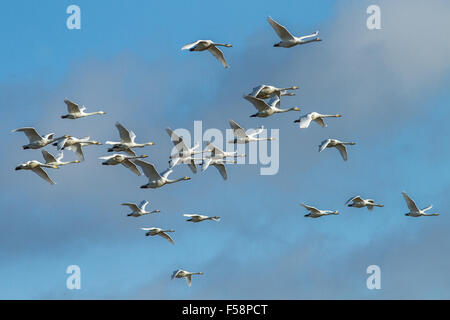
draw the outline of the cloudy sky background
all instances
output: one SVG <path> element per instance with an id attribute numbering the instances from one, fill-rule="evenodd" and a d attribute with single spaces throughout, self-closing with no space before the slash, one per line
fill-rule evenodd
<path id="1" fill-rule="evenodd" d="M 0 127 L 5 136 L 0 185 L 0 299 L 315 299 L 450 298 L 448 216 L 450 184 L 448 129 L 450 70 L 450 43 L 445 40 L 450 29 L 450 3 L 436 0 L 432 1 L 376 1 L 381 8 L 381 30 L 366 29 L 366 9 L 373 1 L 316 2 L 290 1 L 274 6 L 269 1 L 213 3 L 206 1 L 172 4 L 135 2 L 77 1 L 82 13 L 82 30 L 67 30 L 65 24 L 68 1 L 33 3 L 18 1 L 5 5 L 0 22 L 0 36 L 9 47 L 1 51 L 0 94 L 1 111 Z M 261 126 L 280 130 L 280 171 L 274 176 L 260 176 L 258 164 L 228 166 L 229 181 L 223 181 L 214 167 L 194 176 L 186 166 L 176 167 L 171 177 L 190 175 L 192 180 L 149 191 L 138 188 L 147 178 L 137 177 L 122 167 L 103 167 L 97 158 L 106 154 L 106 146 L 85 147 L 86 162 L 48 171 L 57 184 L 53 187 L 31 173 L 13 171 L 18 163 L 33 159 L 42 160 L 40 150 L 21 150 L 26 137 L 10 130 L 32 125 L 41 133 L 69 134 L 104 141 L 119 138 L 114 125 L 117 120 L 137 133 L 137 141 L 155 141 L 156 145 L 142 150 L 159 171 L 166 169 L 171 144 L 164 127 L 193 129 L 194 120 L 203 120 L 203 128 L 227 129 L 230 117 L 248 129 Z M 302 132 L 293 122 L 299 115 L 292 112 L 265 119 L 248 118 L 255 110 L 242 96 L 260 83 L 282 86 L 299 85 L 296 97 L 284 97 L 282 107 L 300 106 L 302 112 L 342 113 L 341 119 L 329 119 L 327 129 L 313 125 Z M 265 18 L 270 15 L 298 36 L 320 30 L 321 42 L 287 49 L 271 47 L 278 39 Z M 182 46 L 199 38 L 234 44 L 223 50 L 231 68 L 225 70 L 209 53 L 180 52 Z M 104 110 L 108 114 L 69 122 L 59 118 L 65 112 L 64 97 L 86 105 L 89 111 Z M 422 207 L 433 204 L 440 217 L 415 219 L 403 216 L 408 211 L 400 193 L 404 190 Z M 349 161 L 344 163 L 335 149 L 317 153 L 318 144 L 328 137 L 357 142 L 349 150 Z M 137 202 L 148 199 L 150 209 L 161 209 L 160 214 L 133 219 L 120 202 Z M 386 204 L 372 211 L 344 207 L 345 201 L 356 194 Z M 138 228 L 152 226 L 174 229 L 175 246 L 161 238 L 149 238 Z M 339 210 L 341 215 L 307 220 L 301 201 L 325 209 Z M 73 264 L 81 266 L 81 290 L 66 290 L 66 267 Z M 380 265 L 382 290 L 366 289 L 366 267 L 373 264 Z M 189 224 L 182 215 L 193 212 L 222 216 L 220 223 Z M 203 271 L 188 289 L 184 280 L 169 280 L 173 269 Z M 65 159 L 76 159 L 73 153 L 66 150 Z"/>

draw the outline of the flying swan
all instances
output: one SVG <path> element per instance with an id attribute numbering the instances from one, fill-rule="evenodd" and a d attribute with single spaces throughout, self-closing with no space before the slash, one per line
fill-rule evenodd
<path id="1" fill-rule="evenodd" d="M 137 175 L 140 176 L 141 174 L 137 167 L 136 166 L 131 160 L 148 157 L 147 155 L 135 156 L 130 156 L 119 154 L 112 154 L 114 155 L 101 157 L 98 159 L 106 160 L 101 164 L 104 165 L 116 165 L 121 164 L 125 167 L 129 169 Z"/>
<path id="2" fill-rule="evenodd" d="M 261 99 L 267 99 L 277 95 L 281 100 L 281 96 L 294 96 L 295 94 L 296 93 L 288 92 L 288 90 L 296 90 L 300 87 L 294 86 L 286 88 L 278 88 L 273 86 L 267 85 L 261 85 L 254 88 L 253 89 L 252 93 L 248 94 L 251 96 Z"/>
<path id="3" fill-rule="evenodd" d="M 322 127 L 326 127 L 327 126 L 324 121 L 323 118 L 328 118 L 333 117 L 338 118 L 342 116 L 340 114 L 332 115 L 321 114 L 316 112 L 312 112 L 307 114 L 300 117 L 300 119 L 294 121 L 294 123 L 299 123 L 299 127 L 302 128 L 308 128 L 311 122 L 312 121 L 313 121 Z"/>
<path id="4" fill-rule="evenodd" d="M 322 210 L 320 210 L 314 207 L 306 205 L 302 203 L 301 205 L 307 209 L 310 213 L 305 215 L 305 217 L 317 218 L 328 215 L 337 215 L 339 214 L 338 211 Z"/>
<path id="5" fill-rule="evenodd" d="M 434 206 L 430 205 L 423 209 L 419 209 L 416 204 L 406 193 L 407 192 L 402 192 L 403 197 L 410 211 L 410 212 L 405 214 L 405 216 L 417 217 L 424 216 L 437 216 L 440 214 L 436 213 L 432 213 L 430 214 L 424 213 L 429 210 Z"/>
<path id="6" fill-rule="evenodd" d="M 158 213 L 160 212 L 160 210 L 146 211 L 145 209 L 149 202 L 145 200 L 143 200 L 139 205 L 139 206 L 134 203 L 123 203 L 120 205 L 127 206 L 133 211 L 130 213 L 126 215 L 128 216 L 139 217 L 144 215 Z"/>
<path id="7" fill-rule="evenodd" d="M 317 31 L 312 34 L 300 37 L 296 37 L 291 34 L 285 27 L 279 24 L 270 17 L 268 17 L 267 20 L 277 34 L 282 40 L 278 43 L 274 44 L 274 47 L 280 47 L 289 48 L 294 46 L 308 43 L 316 41 L 322 41 L 317 36 L 319 32 Z M 317 37 L 312 39 L 306 40 L 307 38 Z"/>
<path id="8" fill-rule="evenodd" d="M 136 153 L 131 148 L 142 148 L 148 146 L 154 145 L 154 142 L 149 142 L 140 144 L 135 142 L 136 134 L 132 131 L 128 130 L 124 127 L 117 121 L 115 125 L 119 132 L 120 138 L 120 142 L 108 141 L 104 142 L 107 144 L 112 145 L 112 147 L 108 149 L 108 152 L 119 152 L 123 151 L 132 156 L 136 156 Z"/>
<path id="9" fill-rule="evenodd" d="M 191 287 L 192 281 L 192 275 L 203 275 L 203 272 L 191 272 L 179 269 L 179 270 L 174 271 L 171 277 L 171 279 L 178 278 L 186 278 L 188 286 Z"/>
<path id="10" fill-rule="evenodd" d="M 384 205 L 380 204 L 375 204 L 373 199 L 363 199 L 359 196 L 356 196 L 351 198 L 344 204 L 348 204 L 348 207 L 352 207 L 361 208 L 366 207 L 370 210 L 373 210 L 374 207 L 384 207 Z M 351 203 L 349 205 L 349 202 L 353 202 Z"/>
<path id="11" fill-rule="evenodd" d="M 193 214 L 184 214 L 185 217 L 189 217 L 190 218 L 185 221 L 187 221 L 195 223 L 201 222 L 207 220 L 220 221 L 220 217 L 218 216 L 210 217 L 205 215 Z"/>
<path id="12" fill-rule="evenodd" d="M 142 230 L 147 231 L 146 234 L 146 236 L 154 236 L 158 235 L 166 239 L 171 243 L 174 244 L 174 242 L 172 238 L 166 233 L 170 232 L 174 232 L 174 230 L 164 230 L 160 228 L 152 227 L 150 228 L 141 228 Z"/>
<path id="13" fill-rule="evenodd" d="M 89 116 L 96 115 L 104 115 L 105 113 L 106 112 L 100 111 L 89 113 L 85 112 L 86 108 L 84 105 L 80 107 L 75 103 L 67 99 L 63 100 L 67 106 L 68 112 L 68 114 L 64 115 L 61 116 L 62 119 L 77 119 Z"/>
<path id="14" fill-rule="evenodd" d="M 254 97 L 250 95 L 245 95 L 244 98 L 252 104 L 259 112 L 249 116 L 252 117 L 264 117 L 262 118 L 268 117 L 276 113 L 283 113 L 291 111 L 300 111 L 299 107 L 294 107 L 287 109 L 280 109 L 280 105 L 281 99 L 277 96 L 273 97 L 268 104 L 262 99 Z"/>
<path id="15" fill-rule="evenodd" d="M 43 179 L 53 185 L 55 184 L 50 178 L 46 172 L 42 169 L 42 167 L 58 169 L 58 167 L 59 166 L 40 163 L 40 162 L 35 160 L 31 160 L 21 164 L 14 169 L 17 170 L 31 170 Z"/>
<path id="16" fill-rule="evenodd" d="M 233 130 L 233 132 L 236 137 L 234 140 L 229 141 L 229 143 L 240 144 L 246 144 L 253 141 L 275 140 L 275 138 L 271 137 L 267 138 L 263 138 L 255 137 L 258 135 L 262 133 L 264 129 L 263 125 L 259 129 L 252 131 L 254 132 L 247 132 L 235 122 L 234 121 L 230 119 L 229 122 L 230 126 Z"/>
<path id="17" fill-rule="evenodd" d="M 134 160 L 135 164 L 141 167 L 142 170 L 149 181 L 147 184 L 141 186 L 140 188 L 158 188 L 164 186 L 164 185 L 186 180 L 190 180 L 189 176 L 173 180 L 168 179 L 168 176 L 174 171 L 171 169 L 166 170 L 161 176 L 155 169 L 153 164 L 148 163 L 141 160 Z"/>
<path id="18" fill-rule="evenodd" d="M 203 51 L 207 50 L 219 60 L 225 68 L 228 68 L 228 65 L 221 50 L 216 47 L 220 46 L 227 47 L 232 47 L 232 45 L 228 44 L 214 43 L 213 41 L 209 40 L 198 40 L 198 41 L 188 44 L 182 47 L 181 50 L 198 51 Z"/>
<path id="19" fill-rule="evenodd" d="M 348 157 L 347 152 L 345 145 L 355 145 L 355 143 L 353 142 L 342 142 L 338 140 L 334 139 L 328 139 L 323 141 L 319 147 L 319 152 L 321 152 L 326 148 L 330 148 L 334 147 L 339 150 L 340 153 L 344 161 L 347 161 Z"/>
<path id="20" fill-rule="evenodd" d="M 67 135 L 56 139 L 52 138 L 54 137 L 54 133 L 50 133 L 46 135 L 43 137 L 37 133 L 37 131 L 32 127 L 25 127 L 23 128 L 19 128 L 11 131 L 14 132 L 24 132 L 24 133 L 27 137 L 29 141 L 29 144 L 23 146 L 23 150 L 30 149 L 38 149 L 46 146 L 58 140 L 68 137 Z"/>

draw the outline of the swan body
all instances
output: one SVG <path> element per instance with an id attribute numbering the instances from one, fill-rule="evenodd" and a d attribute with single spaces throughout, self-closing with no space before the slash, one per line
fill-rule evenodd
<path id="1" fill-rule="evenodd" d="M 319 147 L 319 152 L 321 152 L 326 148 L 330 148 L 335 147 L 340 153 L 344 161 L 347 161 L 348 157 L 346 147 L 344 146 L 349 145 L 355 145 L 355 143 L 353 142 L 342 142 L 338 140 L 334 139 L 328 139 L 323 141 Z"/>
<path id="2" fill-rule="evenodd" d="M 233 130 L 234 134 L 237 137 L 233 140 L 228 142 L 230 143 L 239 144 L 246 144 L 253 141 L 275 140 L 275 138 L 271 137 L 267 138 L 263 138 L 255 137 L 258 135 L 263 132 L 264 128 L 263 126 L 256 130 L 251 133 L 247 132 L 245 132 L 243 128 L 238 125 L 237 123 L 230 119 L 229 122 L 230 126 Z"/>
<path id="3" fill-rule="evenodd" d="M 22 128 L 19 128 L 11 131 L 14 132 L 24 132 L 24 133 L 27 137 L 29 141 L 29 144 L 23 146 L 23 150 L 30 149 L 38 149 L 46 146 L 56 141 L 65 138 L 63 137 L 59 137 L 61 138 L 54 139 L 54 133 L 51 133 L 44 136 L 39 135 L 35 129 L 36 128 L 30 127 L 26 127 Z"/>
<path id="4" fill-rule="evenodd" d="M 148 157 L 147 155 L 135 156 L 129 156 L 121 154 L 112 154 L 114 155 L 101 157 L 98 159 L 106 160 L 101 164 L 104 165 L 116 165 L 121 164 L 139 176 L 141 175 L 140 171 L 138 169 L 135 164 L 130 160 L 135 159 L 144 158 Z"/>
<path id="5" fill-rule="evenodd" d="M 296 37 L 291 34 L 286 28 L 278 23 L 270 17 L 268 17 L 267 20 L 277 34 L 281 40 L 279 43 L 274 44 L 274 47 L 280 47 L 289 48 L 294 46 L 322 40 L 316 36 L 320 33 L 317 30 L 314 34 L 307 35 L 300 37 Z"/>
<path id="6" fill-rule="evenodd" d="M 291 111 L 300 111 L 299 107 L 294 107 L 287 109 L 280 109 L 280 105 L 281 99 L 277 96 L 273 97 L 268 104 L 263 100 L 250 95 L 247 95 L 243 97 L 252 104 L 258 111 L 257 113 L 250 116 L 251 117 L 261 117 L 263 118 L 268 117 L 276 113 L 283 113 Z"/>
<path id="7" fill-rule="evenodd" d="M 86 108 L 85 106 L 80 107 L 75 103 L 67 99 L 63 100 L 67 106 L 68 112 L 68 114 L 64 115 L 61 116 L 62 119 L 77 119 L 89 116 L 96 115 L 103 115 L 106 113 L 102 111 L 93 112 L 89 113 L 85 112 Z"/>
<path id="8" fill-rule="evenodd" d="M 430 205 L 427 208 L 419 209 L 416 204 L 406 193 L 407 192 L 402 192 L 403 197 L 410 211 L 410 212 L 405 214 L 405 216 L 417 217 L 424 216 L 437 216 L 440 214 L 436 213 L 432 213 L 428 214 L 425 212 L 429 210 L 434 206 Z"/>
<path id="9" fill-rule="evenodd" d="M 90 145 L 101 145 L 101 143 L 97 141 L 93 140 L 91 141 L 89 136 L 87 137 L 82 138 L 78 138 L 70 136 L 65 137 L 67 138 L 61 139 L 58 143 L 54 143 L 52 144 L 57 146 L 57 150 L 62 150 L 66 149 L 71 150 L 76 153 L 76 154 L 81 161 L 84 161 L 84 156 L 83 152 L 82 147 Z"/>
<path id="10" fill-rule="evenodd" d="M 171 169 L 166 170 L 162 175 L 157 172 L 153 165 L 144 161 L 140 160 L 134 160 L 135 164 L 141 167 L 142 170 L 149 181 L 147 184 L 141 186 L 141 188 L 158 188 L 168 184 L 176 183 L 177 182 L 186 180 L 190 180 L 189 176 L 173 180 L 168 179 L 168 176 L 174 171 Z"/>
<path id="11" fill-rule="evenodd" d="M 40 177 L 51 184 L 55 184 L 44 170 L 42 169 L 43 167 L 50 168 L 58 169 L 58 166 L 55 165 L 45 164 L 35 160 L 31 160 L 21 164 L 14 169 L 17 170 L 30 170 L 37 174 Z"/>
<path id="12" fill-rule="evenodd" d="M 338 118 L 342 116 L 340 114 L 332 115 L 321 114 L 316 112 L 312 112 L 307 114 L 300 117 L 300 119 L 294 121 L 294 123 L 299 123 L 299 127 L 302 128 L 308 128 L 311 122 L 312 121 L 313 121 L 322 127 L 326 127 L 326 125 L 323 119 L 324 118 L 334 117 Z"/>
<path id="13" fill-rule="evenodd" d="M 154 142 L 140 143 L 135 143 L 136 134 L 132 131 L 128 130 L 117 121 L 115 125 L 119 132 L 120 138 L 120 142 L 106 141 L 106 144 L 112 145 L 112 147 L 108 149 L 108 152 L 125 152 L 132 156 L 136 156 L 136 153 L 131 148 L 142 148 L 148 146 L 154 145 Z"/>
<path id="14" fill-rule="evenodd" d="M 225 163 L 237 163 L 237 161 L 233 160 L 218 159 L 210 158 L 204 158 L 202 161 L 202 172 L 206 171 L 206 169 L 210 166 L 214 166 L 218 171 L 221 175 L 224 180 L 227 180 L 228 176 L 227 177 L 227 172 L 225 167 Z"/>
<path id="15" fill-rule="evenodd" d="M 360 208 L 367 207 L 369 211 L 370 210 L 373 210 L 374 207 L 384 207 L 384 205 L 380 204 L 375 204 L 373 199 L 363 199 L 359 196 L 356 196 L 351 198 L 344 204 L 348 204 L 348 207 L 353 207 Z M 349 202 L 353 202 L 351 203 L 349 205 Z"/>
<path id="16" fill-rule="evenodd" d="M 42 154 L 44 159 L 46 160 L 45 164 L 50 165 L 61 166 L 73 163 L 80 163 L 80 160 L 68 161 L 65 162 L 61 161 L 64 155 L 63 152 L 60 152 L 56 157 L 44 150 L 42 150 Z"/>
<path id="17" fill-rule="evenodd" d="M 195 223 L 201 222 L 207 220 L 220 221 L 220 217 L 218 216 L 210 217 L 205 215 L 193 214 L 184 214 L 185 217 L 189 217 L 190 218 L 185 221 L 187 221 Z"/>
<path id="18" fill-rule="evenodd" d="M 165 230 L 160 228 L 152 227 L 150 228 L 141 228 L 142 230 L 147 231 L 146 234 L 146 236 L 155 236 L 157 235 L 162 237 L 166 239 L 171 243 L 174 244 L 174 242 L 172 238 L 168 234 L 168 232 L 174 232 L 174 230 Z"/>
<path id="19" fill-rule="evenodd" d="M 228 44 L 226 44 L 216 43 L 210 40 L 198 40 L 198 41 L 188 44 L 182 47 L 181 50 L 198 51 L 203 51 L 207 50 L 215 57 L 220 61 L 225 68 L 228 68 L 228 65 L 221 50 L 216 47 L 220 46 L 227 47 L 232 47 L 232 45 Z"/>
<path id="20" fill-rule="evenodd" d="M 138 217 L 149 214 L 158 213 L 160 212 L 160 210 L 146 211 L 146 209 L 145 209 L 149 202 L 144 200 L 138 205 L 137 205 L 133 203 L 123 203 L 120 205 L 127 206 L 133 211 L 130 213 L 126 215 L 128 216 Z"/>
<path id="21" fill-rule="evenodd" d="M 267 99 L 276 96 L 281 99 L 281 96 L 293 96 L 296 94 L 288 91 L 289 90 L 296 90 L 300 87 L 294 86 L 286 88 L 278 88 L 273 86 L 267 85 L 261 85 L 254 88 L 253 89 L 252 93 L 248 94 L 251 96 L 261 99 Z"/>
<path id="22" fill-rule="evenodd" d="M 317 218 L 328 215 L 337 215 L 339 214 L 338 211 L 322 210 L 320 210 L 314 207 L 306 205 L 302 203 L 301 205 L 306 208 L 309 212 L 309 214 L 306 214 L 305 217 Z"/>
<path id="23" fill-rule="evenodd" d="M 203 275 L 203 272 L 191 272 L 179 269 L 179 270 L 174 271 L 171 277 L 171 279 L 178 278 L 186 278 L 188 286 L 190 287 L 192 283 L 192 275 Z"/>

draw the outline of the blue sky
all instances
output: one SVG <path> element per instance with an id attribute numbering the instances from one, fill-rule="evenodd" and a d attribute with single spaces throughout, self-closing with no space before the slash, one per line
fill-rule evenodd
<path id="1" fill-rule="evenodd" d="M 450 151 L 445 139 L 448 134 L 450 67 L 450 45 L 443 40 L 450 25 L 449 4 L 442 0 L 424 4 L 420 1 L 380 1 L 382 30 L 369 31 L 366 27 L 368 1 L 283 1 L 275 6 L 269 1 L 231 1 L 219 4 L 209 1 L 196 1 L 177 5 L 136 1 L 77 1 L 82 15 L 82 30 L 68 30 L 65 25 L 69 1 L 35 3 L 16 1 L 3 5 L 0 34 L 7 48 L 1 51 L 0 100 L 3 108 L 0 126 L 5 138 L 0 187 L 0 299 L 245 299 L 450 298 L 450 282 L 446 273 L 450 266 L 447 210 L 450 172 L 447 161 Z M 13 172 L 18 163 L 42 157 L 39 151 L 21 150 L 26 137 L 9 131 L 22 126 L 35 126 L 39 132 L 88 136 L 100 141 L 118 139 L 114 124 L 117 120 L 136 132 L 139 141 L 155 141 L 156 145 L 143 150 L 158 170 L 165 170 L 171 146 L 164 127 L 192 129 L 194 120 L 203 120 L 203 128 L 227 129 L 230 117 L 247 128 L 261 126 L 280 129 L 280 171 L 274 176 L 261 176 L 257 165 L 228 166 L 229 181 L 224 182 L 213 168 L 193 176 L 187 167 L 177 166 L 172 177 L 190 175 L 192 180 L 150 191 L 138 188 L 147 181 L 120 167 L 103 167 L 97 158 L 107 153 L 104 145 L 85 148 L 86 162 L 49 172 L 57 183 L 52 187 L 28 172 Z M 248 118 L 255 111 L 241 96 L 261 83 L 283 86 L 299 85 L 296 97 L 283 98 L 282 107 L 299 106 L 303 112 L 343 113 L 342 119 L 329 119 L 327 128 L 313 126 L 302 132 L 293 123 L 297 116 L 289 113 L 266 119 Z M 271 47 L 278 39 L 265 20 L 269 15 L 297 34 L 307 34 L 319 29 L 322 42 L 288 49 Z M 182 45 L 202 38 L 234 44 L 223 50 L 231 68 L 225 70 L 209 54 L 180 52 Z M 78 101 L 93 111 L 100 107 L 108 115 L 63 122 L 58 116 L 65 112 L 64 97 Z M 400 192 L 404 190 L 423 207 L 432 203 L 440 217 L 414 219 L 404 216 L 407 210 Z M 344 163 L 334 149 L 318 154 L 317 144 L 329 137 L 357 142 L 349 151 L 349 161 Z M 137 202 L 147 199 L 152 209 L 161 209 L 161 214 L 134 219 L 127 216 L 120 202 Z M 344 201 L 357 194 L 386 204 L 370 213 L 365 209 L 345 208 Z M 301 201 L 325 209 L 338 209 L 341 215 L 319 219 L 305 219 Z M 162 239 L 149 238 L 138 228 L 152 226 L 174 228 L 174 246 Z M 367 290 L 365 269 L 373 263 L 382 267 L 382 290 Z M 66 290 L 66 267 L 73 264 L 80 265 L 82 290 Z M 171 272 L 178 268 L 204 272 L 189 289 L 183 280 L 170 280 Z M 181 214 L 195 212 L 223 217 L 219 223 L 188 224 Z M 67 160 L 75 157 L 66 151 Z"/>

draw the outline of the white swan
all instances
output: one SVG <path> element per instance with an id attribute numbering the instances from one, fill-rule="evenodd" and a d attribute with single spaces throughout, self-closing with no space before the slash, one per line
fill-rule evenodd
<path id="1" fill-rule="evenodd" d="M 192 283 L 192 275 L 203 275 L 203 272 L 191 272 L 179 269 L 179 270 L 174 271 L 171 277 L 171 279 L 178 278 L 186 278 L 188 286 L 190 287 Z"/>
<path id="2" fill-rule="evenodd" d="M 182 47 L 181 50 L 198 51 L 202 51 L 207 50 L 217 58 L 222 64 L 225 68 L 228 68 L 228 65 L 221 50 L 217 48 L 218 46 L 231 47 L 233 46 L 229 44 L 226 44 L 216 43 L 210 40 L 198 40 L 198 41 L 188 44 Z"/>
<path id="3" fill-rule="evenodd" d="M 406 193 L 407 192 L 402 192 L 403 197 L 410 211 L 410 212 L 405 214 L 405 216 L 417 217 L 424 216 L 437 216 L 440 214 L 436 213 L 432 213 L 430 214 L 424 213 L 429 210 L 434 206 L 430 205 L 427 208 L 419 209 L 416 204 Z"/>
<path id="4" fill-rule="evenodd" d="M 61 118 L 64 119 L 77 119 L 89 116 L 96 115 L 103 115 L 106 113 L 102 111 L 93 112 L 89 113 L 85 112 L 86 108 L 84 105 L 80 107 L 75 103 L 67 99 L 63 100 L 67 106 L 68 111 L 68 115 L 62 115 Z"/>
<path id="5" fill-rule="evenodd" d="M 229 143 L 240 144 L 246 144 L 253 141 L 275 140 L 276 139 L 272 137 L 266 138 L 259 138 L 255 136 L 259 135 L 264 129 L 263 125 L 258 129 L 250 133 L 251 132 L 245 132 L 243 128 L 238 125 L 237 123 L 230 119 L 229 122 L 230 126 L 233 130 L 234 134 L 237 137 L 233 140 L 229 141 Z"/>
<path id="6" fill-rule="evenodd" d="M 218 159 L 210 158 L 204 158 L 202 162 L 202 172 L 203 172 L 211 165 L 215 167 L 221 175 L 224 180 L 227 180 L 227 172 L 225 167 L 225 163 L 237 163 L 237 161 L 233 160 Z"/>
<path id="7" fill-rule="evenodd" d="M 146 184 L 141 186 L 140 188 L 158 188 L 164 186 L 164 185 L 186 180 L 190 180 L 189 176 L 173 180 L 168 180 L 168 176 L 174 171 L 170 169 L 167 170 L 161 175 L 157 172 L 153 165 L 153 164 L 148 163 L 141 160 L 134 160 L 135 164 L 141 167 L 142 170 L 148 179 L 150 181 Z"/>
<path id="8" fill-rule="evenodd" d="M 254 88 L 253 89 L 252 93 L 248 94 L 251 96 L 256 97 L 254 98 L 266 99 L 270 98 L 276 95 L 280 98 L 282 97 L 280 96 L 294 96 L 295 94 L 296 93 L 288 92 L 288 90 L 296 90 L 300 87 L 296 86 L 295 86 L 284 88 L 278 88 L 273 86 L 267 85 L 261 85 Z"/>
<path id="9" fill-rule="evenodd" d="M 307 209 L 310 213 L 305 215 L 305 217 L 317 218 L 328 215 L 337 215 L 339 214 L 338 211 L 322 210 L 320 210 L 314 207 L 306 205 L 302 203 L 301 205 Z"/>
<path id="10" fill-rule="evenodd" d="M 60 152 L 56 157 L 51 154 L 45 150 L 42 150 L 42 154 L 45 160 L 45 164 L 50 165 L 62 166 L 65 165 L 73 163 L 80 163 L 80 161 L 79 160 L 69 161 L 64 162 L 60 160 L 62 160 L 64 156 L 63 152 Z"/>
<path id="11" fill-rule="evenodd" d="M 191 148 L 187 147 L 183 139 L 174 132 L 169 127 L 165 129 L 178 152 L 179 153 L 173 154 L 168 158 L 170 158 L 169 163 L 171 168 L 175 166 L 180 163 L 188 164 L 188 165 L 193 173 L 197 173 L 197 169 L 195 163 L 195 159 L 190 156 L 197 154 L 202 153 L 202 151 L 195 151 L 199 146 L 198 142 Z"/>
<path id="12" fill-rule="evenodd" d="M 370 210 L 373 210 L 374 207 L 384 207 L 384 205 L 380 204 L 375 204 L 373 199 L 363 199 L 359 196 L 356 196 L 351 198 L 344 204 L 348 204 L 348 206 L 348 207 L 352 207 L 361 208 L 366 207 Z M 353 202 L 349 204 L 348 203 L 350 202 Z"/>
<path id="13" fill-rule="evenodd" d="M 223 159 L 229 157 L 236 157 L 234 158 L 240 157 L 244 157 L 247 155 L 245 154 L 239 154 L 236 152 L 226 152 L 210 142 L 208 142 L 206 147 L 204 151 L 203 152 L 205 153 L 210 152 L 210 158 L 217 159 Z"/>
<path id="14" fill-rule="evenodd" d="M 54 133 L 50 133 L 46 135 L 43 137 L 37 133 L 37 131 L 32 127 L 25 127 L 23 128 L 19 128 L 11 131 L 14 132 L 24 132 L 27 137 L 29 141 L 29 144 L 23 146 L 23 149 L 38 149 L 46 146 L 58 140 L 60 140 L 68 136 L 60 137 L 54 140 Z"/>
<path id="15" fill-rule="evenodd" d="M 107 144 L 114 145 L 108 149 L 108 152 L 119 152 L 123 151 L 132 156 L 136 156 L 135 152 L 130 148 L 142 148 L 142 147 L 154 145 L 154 142 L 149 142 L 140 144 L 135 142 L 136 135 L 133 131 L 129 131 L 118 122 L 117 121 L 115 125 L 119 132 L 121 142 L 108 141 L 104 142 Z"/>
<path id="16" fill-rule="evenodd" d="M 283 113 L 291 111 L 300 111 L 299 107 L 294 107 L 287 109 L 280 109 L 280 105 L 281 99 L 277 96 L 273 97 L 268 104 L 263 100 L 259 98 L 256 98 L 250 95 L 245 95 L 244 98 L 252 104 L 258 111 L 258 112 L 249 117 L 268 117 L 276 113 Z"/>
<path id="17" fill-rule="evenodd" d="M 323 141 L 319 147 L 319 152 L 321 152 L 326 148 L 330 148 L 334 147 L 339 150 L 340 153 L 344 161 L 347 161 L 348 157 L 347 152 L 345 145 L 355 145 L 355 143 L 353 142 L 342 142 L 338 140 L 334 139 L 328 139 Z"/>
<path id="18" fill-rule="evenodd" d="M 174 230 L 165 230 L 160 228 L 152 227 L 150 228 L 141 228 L 142 230 L 147 231 L 146 234 L 146 236 L 154 236 L 158 235 L 166 239 L 171 243 L 174 244 L 174 242 L 172 238 L 166 233 L 170 232 L 174 232 Z"/>
<path id="19" fill-rule="evenodd" d="M 123 203 L 120 205 L 127 206 L 133 211 L 130 213 L 126 215 L 128 216 L 139 217 L 144 215 L 158 213 L 160 212 L 160 210 L 146 211 L 145 209 L 149 202 L 144 200 L 139 205 L 139 206 L 133 203 Z"/>
<path id="20" fill-rule="evenodd" d="M 332 115 L 322 114 L 316 112 L 312 112 L 307 114 L 300 117 L 300 119 L 294 121 L 294 123 L 299 123 L 299 127 L 302 128 L 308 128 L 311 122 L 312 121 L 313 121 L 318 124 L 322 127 L 326 127 L 326 125 L 323 119 L 324 118 L 326 118 L 333 117 L 338 118 L 342 116 L 339 114 Z"/>
<path id="21" fill-rule="evenodd" d="M 40 162 L 35 160 L 31 160 L 21 164 L 14 169 L 17 170 L 31 170 L 43 179 L 50 183 L 51 185 L 55 184 L 50 178 L 46 172 L 42 169 L 42 167 L 58 169 L 58 166 L 54 165 L 40 163 Z"/>
<path id="22" fill-rule="evenodd" d="M 142 158 L 147 158 L 148 156 L 147 155 L 135 156 L 129 156 L 121 154 L 112 154 L 114 155 L 101 157 L 98 159 L 106 160 L 101 164 L 104 165 L 116 165 L 121 164 L 139 176 L 142 174 L 140 172 L 134 163 L 131 160 Z"/>
<path id="23" fill-rule="evenodd" d="M 56 145 L 58 150 L 62 150 L 66 149 L 71 150 L 76 153 L 80 160 L 84 162 L 84 156 L 82 148 L 83 146 L 94 145 L 101 145 L 101 143 L 95 140 L 91 141 L 89 136 L 80 139 L 75 137 L 69 136 L 65 136 L 67 137 L 62 139 L 57 143 L 53 143 L 53 145 Z"/>
<path id="24" fill-rule="evenodd" d="M 185 221 L 187 221 L 195 223 L 201 222 L 207 220 L 220 221 L 220 217 L 218 216 L 210 217 L 205 215 L 193 214 L 184 214 L 185 217 L 189 217 L 190 218 Z"/>
<path id="25" fill-rule="evenodd" d="M 312 34 L 300 37 L 296 37 L 291 34 L 285 27 L 279 24 L 270 17 L 268 17 L 267 20 L 282 41 L 278 43 L 274 44 L 274 47 L 280 47 L 289 48 L 294 46 L 308 43 L 316 41 L 322 41 L 317 36 L 319 32 L 317 31 Z M 309 40 L 304 40 L 312 37 L 317 37 Z"/>

